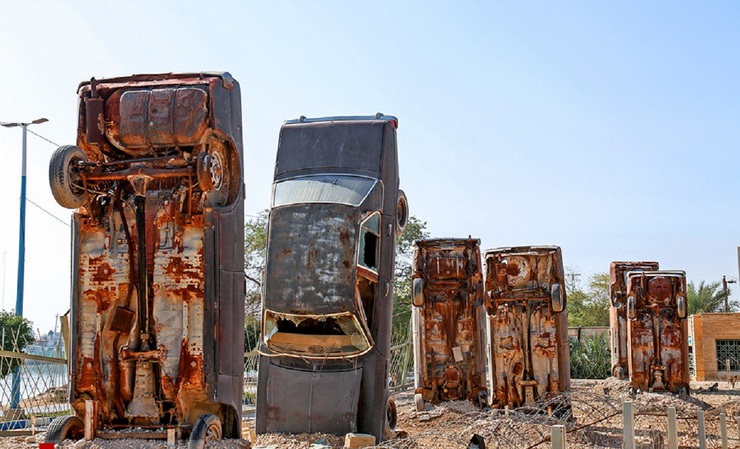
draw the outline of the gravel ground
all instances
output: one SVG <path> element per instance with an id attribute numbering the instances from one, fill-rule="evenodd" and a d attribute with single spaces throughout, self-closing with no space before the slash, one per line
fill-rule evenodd
<path id="1" fill-rule="evenodd" d="M 710 436 L 719 434 L 719 411 L 724 410 L 728 418 L 740 411 L 740 391 L 731 387 L 729 383 L 720 382 L 716 391 L 708 391 L 713 382 L 692 383 L 692 396 L 686 399 L 669 394 L 645 393 L 630 397 L 626 383 L 612 378 L 598 381 L 574 380 L 570 398 L 574 419 L 559 421 L 542 413 L 536 414 L 497 410 L 483 411 L 466 401 L 443 403 L 436 406 L 430 405 L 422 412 L 415 412 L 411 390 L 395 394 L 399 416 L 397 430 L 400 438 L 383 442 L 378 448 L 423 448 L 434 449 L 467 448 L 471 438 L 475 433 L 485 438 L 487 448 L 524 448 L 533 447 L 548 448 L 550 427 L 554 424 L 565 424 L 568 429 L 568 448 L 622 447 L 622 422 L 621 409 L 623 400 L 632 400 L 637 414 L 636 425 L 639 447 L 659 447 L 667 426 L 664 422 L 666 407 L 676 407 L 679 420 L 679 443 L 681 447 L 696 447 L 696 414 L 698 410 L 705 410 L 709 448 L 721 447 L 718 439 Z M 343 448 L 344 437 L 324 434 L 268 434 L 258 436 L 251 448 L 314 449 L 324 447 Z M 161 440 L 120 439 L 111 440 L 96 439 L 92 441 L 64 441 L 56 448 L 97 449 L 129 448 L 154 449 L 185 449 L 188 442 L 182 441 L 176 446 L 169 446 Z M 31 436 L 0 437 L 0 449 L 25 449 L 38 448 L 45 435 L 41 432 Z M 241 449 L 249 447 L 249 442 L 243 440 L 224 440 L 210 447 L 216 449 Z M 729 418 L 730 448 L 740 448 L 737 423 Z M 253 426 L 253 422 L 246 422 L 245 427 Z"/>

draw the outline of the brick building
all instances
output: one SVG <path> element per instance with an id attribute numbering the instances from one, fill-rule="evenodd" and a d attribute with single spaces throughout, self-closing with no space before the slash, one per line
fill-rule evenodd
<path id="1" fill-rule="evenodd" d="M 740 378 L 740 313 L 702 313 L 689 316 L 689 345 L 693 360 L 692 379 L 697 381 L 728 380 L 727 370 L 729 360 L 729 376 L 736 375 Z"/>

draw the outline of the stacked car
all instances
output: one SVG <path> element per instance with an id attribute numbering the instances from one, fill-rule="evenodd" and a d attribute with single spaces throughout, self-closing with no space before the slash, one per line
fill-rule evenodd
<path id="1" fill-rule="evenodd" d="M 492 249 L 485 252 L 486 269 L 485 288 L 489 324 L 488 339 L 490 345 L 489 366 L 492 407 L 521 407 L 548 400 L 570 389 L 570 368 L 567 332 L 567 316 L 562 257 L 560 248 L 556 246 L 524 246 Z"/>
<path id="2" fill-rule="evenodd" d="M 469 399 L 484 407 L 488 405 L 486 378 L 486 313 L 483 303 L 483 281 L 479 239 L 432 239 L 415 241 L 414 248 L 412 284 L 412 318 L 415 370 L 415 398 L 417 409 L 422 411 L 425 401 L 435 403 L 452 400 Z"/>
<path id="3" fill-rule="evenodd" d="M 167 438 L 166 430 L 189 436 L 191 447 L 200 447 L 208 440 L 241 436 L 244 326 L 243 205 L 241 113 L 239 84 L 227 73 L 147 75 L 93 80 L 80 84 L 77 144 L 60 147 L 51 158 L 49 173 L 52 193 L 61 206 L 73 209 L 72 226 L 71 347 L 69 351 L 70 399 L 75 415 L 57 418 L 46 435 L 49 442 L 82 435 L 83 425 L 101 438 L 123 428 L 129 437 Z"/>
<path id="4" fill-rule="evenodd" d="M 628 377 L 631 387 L 636 390 L 651 391 L 669 391 L 673 393 L 689 393 L 689 368 L 686 278 L 684 271 L 666 271 L 635 271 L 626 273 L 627 296 L 626 300 Z"/>

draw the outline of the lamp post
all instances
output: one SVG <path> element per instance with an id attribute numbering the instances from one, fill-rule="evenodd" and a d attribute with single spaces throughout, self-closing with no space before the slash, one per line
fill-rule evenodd
<path id="1" fill-rule="evenodd" d="M 25 228 L 26 190 L 27 126 L 35 124 L 39 124 L 49 121 L 45 118 L 41 118 L 28 122 L 0 122 L 1 126 L 10 128 L 13 127 L 22 127 L 22 164 L 21 179 L 20 202 L 19 243 L 17 286 L 16 308 L 15 311 L 16 315 L 23 316 L 24 269 L 25 263 Z M 13 372 L 11 398 L 11 409 L 17 409 L 20 401 L 20 376 L 19 369 L 16 367 Z"/>
<path id="2" fill-rule="evenodd" d="M 730 312 L 729 303 L 728 299 L 729 295 L 728 288 L 728 284 L 735 283 L 738 281 L 736 280 L 730 279 L 729 281 L 726 276 L 727 275 L 723 275 L 722 279 L 723 291 L 724 295 L 725 293 L 725 307 L 724 312 Z"/>

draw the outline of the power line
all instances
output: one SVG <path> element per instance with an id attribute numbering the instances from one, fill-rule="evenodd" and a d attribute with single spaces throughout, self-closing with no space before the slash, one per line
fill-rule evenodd
<path id="1" fill-rule="evenodd" d="M 70 227 L 70 225 L 54 215 L 50 212 L 39 205 L 30 199 L 30 198 L 26 197 L 26 200 L 56 220 L 68 227 Z"/>
<path id="2" fill-rule="evenodd" d="M 61 146 L 60 145 L 41 135 L 35 132 L 30 129 L 27 129 L 27 133 L 28 132 L 48 142 L 57 147 Z"/>

